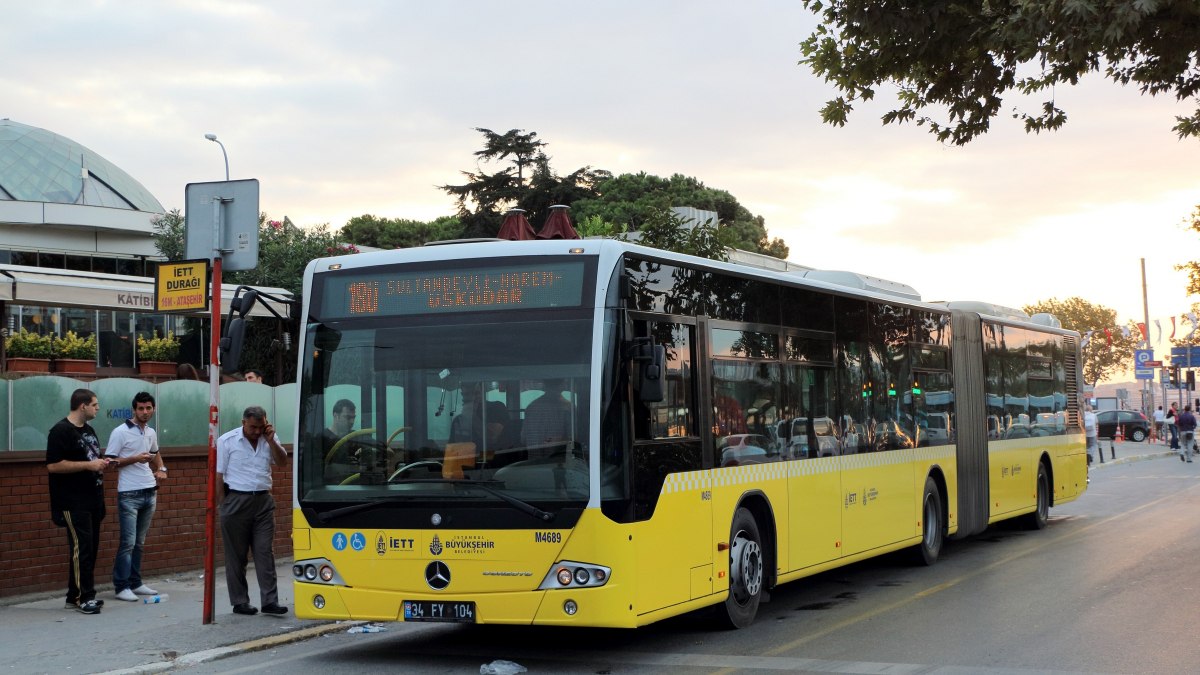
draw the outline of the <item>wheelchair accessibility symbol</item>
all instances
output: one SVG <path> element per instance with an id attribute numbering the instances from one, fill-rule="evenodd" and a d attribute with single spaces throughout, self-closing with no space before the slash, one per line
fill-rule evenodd
<path id="1" fill-rule="evenodd" d="M 364 549 L 366 545 L 366 540 L 364 535 L 360 532 L 354 532 L 350 539 L 350 544 L 354 551 L 360 551 Z"/>

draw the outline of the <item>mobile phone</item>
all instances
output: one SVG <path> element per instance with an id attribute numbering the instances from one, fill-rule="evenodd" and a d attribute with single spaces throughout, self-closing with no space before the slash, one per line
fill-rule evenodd
<path id="1" fill-rule="evenodd" d="M 119 463 L 117 459 L 110 458 L 106 458 L 108 467 L 114 467 L 118 465 Z"/>

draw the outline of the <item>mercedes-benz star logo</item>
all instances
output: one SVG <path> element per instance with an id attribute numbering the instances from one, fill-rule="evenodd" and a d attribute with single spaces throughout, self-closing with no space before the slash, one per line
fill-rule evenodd
<path id="1" fill-rule="evenodd" d="M 435 590 L 443 590 L 450 584 L 451 578 L 450 568 L 441 560 L 430 562 L 425 571 L 425 578 L 429 586 Z"/>

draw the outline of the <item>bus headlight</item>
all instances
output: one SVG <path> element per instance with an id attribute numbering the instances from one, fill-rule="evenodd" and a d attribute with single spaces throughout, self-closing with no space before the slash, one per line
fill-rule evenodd
<path id="1" fill-rule="evenodd" d="M 594 564 L 570 561 L 559 561 L 552 566 L 543 579 L 538 590 L 549 590 L 567 588 L 591 588 L 605 585 L 610 578 L 611 572 L 609 568 Z"/>
<path id="2" fill-rule="evenodd" d="M 572 616 L 576 614 L 578 610 L 578 604 L 573 600 L 568 600 L 564 602 L 563 609 L 567 615 Z"/>
<path id="3" fill-rule="evenodd" d="M 292 569 L 294 580 L 298 582 L 335 585 L 346 586 L 345 581 L 341 578 L 332 562 L 324 558 L 316 559 L 300 560 L 295 562 Z"/>
<path id="4" fill-rule="evenodd" d="M 313 596 L 313 600 L 312 600 L 314 608 L 320 610 L 324 608 L 325 604 L 325 600 L 323 596 L 319 594 Z"/>

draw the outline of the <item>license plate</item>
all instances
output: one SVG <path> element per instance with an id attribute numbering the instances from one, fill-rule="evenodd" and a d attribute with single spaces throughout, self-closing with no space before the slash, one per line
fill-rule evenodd
<path id="1" fill-rule="evenodd" d="M 403 601 L 403 617 L 405 622 L 457 622 L 472 623 L 476 622 L 475 613 L 475 603 L 471 601 L 457 601 L 453 602 L 433 601 Z"/>

